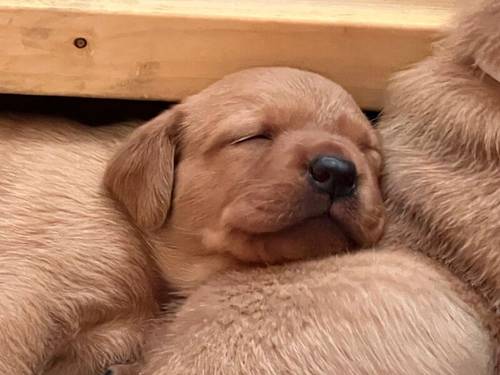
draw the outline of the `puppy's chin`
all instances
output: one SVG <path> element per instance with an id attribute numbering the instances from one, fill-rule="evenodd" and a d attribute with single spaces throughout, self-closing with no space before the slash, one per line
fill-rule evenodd
<path id="1" fill-rule="evenodd" d="M 352 247 L 352 243 L 335 222 L 327 214 L 317 217 L 307 219 L 300 223 L 271 233 L 248 233 L 227 226 L 216 230 L 208 230 L 203 233 L 203 243 L 209 251 L 219 253 L 228 253 L 240 261 L 252 263 L 274 264 L 282 262 L 345 252 Z"/>
<path id="2" fill-rule="evenodd" d="M 203 246 L 211 253 L 229 253 L 237 259 L 244 262 L 272 264 L 292 260 L 308 258 L 320 255 L 341 253 L 348 250 L 372 245 L 378 241 L 383 232 L 384 222 L 383 208 L 379 191 L 363 184 L 354 196 L 341 198 L 333 202 L 327 195 L 314 193 L 306 194 L 302 192 L 293 191 L 286 194 L 278 194 L 272 199 L 263 199 L 264 195 L 257 190 L 231 202 L 223 212 L 219 223 L 203 233 Z"/>

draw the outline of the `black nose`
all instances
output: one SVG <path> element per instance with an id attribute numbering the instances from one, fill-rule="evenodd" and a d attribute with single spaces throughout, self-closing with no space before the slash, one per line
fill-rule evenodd
<path id="1" fill-rule="evenodd" d="M 353 162 L 334 156 L 323 156 L 323 155 L 316 158 L 310 163 L 309 168 L 310 180 L 313 186 L 321 192 L 329 194 L 333 199 L 350 196 L 354 193 L 356 187 L 357 173 L 356 168 Z"/>

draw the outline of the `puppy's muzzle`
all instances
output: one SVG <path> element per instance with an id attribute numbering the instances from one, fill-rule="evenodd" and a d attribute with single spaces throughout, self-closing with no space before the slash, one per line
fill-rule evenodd
<path id="1" fill-rule="evenodd" d="M 340 198 L 352 196 L 356 190 L 357 172 L 356 168 L 353 162 L 344 159 L 337 156 L 321 155 L 311 161 L 309 165 L 309 180 L 313 187 L 320 192 L 328 194 L 333 201 Z"/>

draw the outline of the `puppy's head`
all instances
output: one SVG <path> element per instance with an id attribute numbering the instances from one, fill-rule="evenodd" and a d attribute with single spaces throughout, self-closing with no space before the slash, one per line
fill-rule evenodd
<path id="1" fill-rule="evenodd" d="M 451 30 L 449 37 L 442 42 L 443 49 L 449 53 L 454 59 L 462 63 L 474 65 L 489 78 L 500 84 L 500 2 L 496 0 L 483 0 L 476 2 L 467 2 L 467 5 L 456 21 L 457 26 Z"/>
<path id="2" fill-rule="evenodd" d="M 248 262 L 272 263 L 372 245 L 381 236 L 384 218 L 378 180 L 382 162 L 378 137 L 350 96 L 337 85 L 318 75 L 288 68 L 258 68 L 230 75 L 136 130 L 110 163 L 105 181 L 113 196 L 120 201 L 154 245 L 157 257 L 168 278 L 178 284 L 187 283 L 189 278 L 181 273 L 211 273 L 205 270 L 222 268 L 221 259 Z"/>

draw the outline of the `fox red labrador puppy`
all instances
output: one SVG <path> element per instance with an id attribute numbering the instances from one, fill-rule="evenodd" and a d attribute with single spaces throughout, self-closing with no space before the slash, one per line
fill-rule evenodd
<path id="1" fill-rule="evenodd" d="M 92 130 L 66 120 L 2 115 L 0 122 L 0 212 L 0 306 L 0 374 L 95 374 L 112 364 L 140 356 L 144 323 L 156 315 L 165 285 L 185 291 L 196 286 L 218 271 L 250 264 L 270 264 L 371 246 L 380 238 L 384 224 L 384 212 L 378 182 L 381 166 L 380 143 L 372 127 L 350 96 L 336 84 L 316 74 L 285 68 L 260 68 L 237 73 L 218 82 L 135 130 L 125 125 Z"/>

